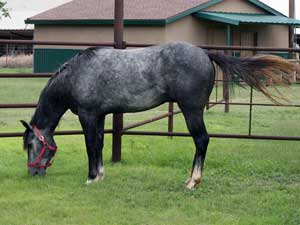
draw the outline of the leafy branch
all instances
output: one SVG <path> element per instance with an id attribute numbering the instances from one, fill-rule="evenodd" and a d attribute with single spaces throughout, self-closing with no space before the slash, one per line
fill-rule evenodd
<path id="1" fill-rule="evenodd" d="M 8 3 L 0 0 L 0 19 L 2 19 L 4 17 L 10 17 L 9 11 L 7 7 L 6 9 L 6 4 Z"/>

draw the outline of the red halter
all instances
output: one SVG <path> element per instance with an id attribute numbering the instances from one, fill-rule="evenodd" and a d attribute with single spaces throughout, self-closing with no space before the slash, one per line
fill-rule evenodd
<path id="1" fill-rule="evenodd" d="M 42 142 L 43 146 L 39 155 L 35 161 L 27 164 L 28 167 L 41 168 L 46 168 L 51 166 L 52 164 L 52 162 L 49 162 L 45 165 L 41 165 L 41 162 L 45 153 L 47 149 L 54 152 L 53 156 L 54 156 L 57 150 L 57 148 L 56 146 L 52 146 L 50 145 L 46 142 L 44 137 L 36 126 L 33 126 L 34 131 L 35 133 L 38 137 L 41 142 Z"/>

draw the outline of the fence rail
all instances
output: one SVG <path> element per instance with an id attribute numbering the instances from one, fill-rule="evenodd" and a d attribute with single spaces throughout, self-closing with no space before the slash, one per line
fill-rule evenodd
<path id="1" fill-rule="evenodd" d="M 112 129 L 105 130 L 105 133 L 111 133 L 119 139 L 124 135 L 162 136 L 175 137 L 189 137 L 189 133 L 173 132 L 173 116 L 182 112 L 179 111 L 174 111 L 173 103 L 169 103 L 168 112 L 164 114 L 142 121 L 124 126 L 121 119 L 121 124 L 115 124 Z M 229 105 L 242 106 L 249 106 L 249 130 L 248 134 L 209 134 L 210 137 L 215 138 L 245 139 L 266 140 L 299 141 L 300 141 L 300 137 L 286 136 L 256 135 L 252 134 L 252 114 L 253 106 L 274 107 L 289 107 L 300 108 L 300 105 L 296 104 L 286 104 L 284 105 L 272 103 L 253 103 L 253 90 L 251 87 L 249 102 L 229 102 L 228 82 L 222 80 L 217 80 L 216 82 L 223 82 L 223 95 L 224 99 L 220 100 L 216 97 L 216 100 L 208 103 L 208 108 L 218 105 L 225 105 L 225 107 L 229 109 Z M 107 47 L 130 48 L 148 47 L 154 44 L 148 44 L 130 43 L 122 42 L 122 45 L 111 42 L 67 42 L 39 41 L 17 40 L 0 40 L 0 45 L 19 44 L 44 45 L 59 46 L 98 46 Z M 282 48 L 260 47 L 238 46 L 222 46 L 202 45 L 198 47 L 209 50 L 222 50 L 228 53 L 230 51 L 247 51 L 282 52 L 296 52 L 300 53 L 300 49 L 292 48 Z M 160 120 L 168 117 L 168 127 L 166 132 L 146 131 L 132 131 L 131 129 L 139 127 L 152 122 Z M 0 73 L 0 78 L 50 78 L 54 73 L 37 73 L 33 74 L 29 73 L 16 73 L 18 74 Z M 0 102 L 0 109 L 36 108 L 37 103 L 11 103 L 1 104 Z M 55 135 L 79 135 L 84 133 L 78 130 L 72 131 L 61 131 L 55 132 Z M 20 132 L 14 132 L 12 133 L 0 133 L 0 138 L 16 137 L 20 137 L 24 134 Z M 120 155 L 114 155 L 121 153 L 113 151 L 113 159 L 120 159 Z M 218 92 L 218 88 L 216 88 L 216 92 Z M 293 60 L 293 61 L 297 62 L 297 60 Z"/>
<path id="2" fill-rule="evenodd" d="M 116 45 L 115 43 L 111 42 L 69 42 L 47 41 L 42 41 L 20 40 L 0 40 L 0 45 L 7 44 L 30 44 L 35 45 L 68 46 L 84 46 L 82 47 L 90 46 L 111 47 L 115 47 Z M 299 52 L 300 54 L 300 49 L 296 48 L 285 48 L 263 47 L 241 46 L 230 46 L 202 45 L 198 45 L 198 47 L 209 50 L 219 50 L 240 51 L 258 51 L 279 52 Z M 131 43 L 123 42 L 123 44 L 122 48 L 137 48 L 154 46 L 156 44 L 147 44 Z"/>

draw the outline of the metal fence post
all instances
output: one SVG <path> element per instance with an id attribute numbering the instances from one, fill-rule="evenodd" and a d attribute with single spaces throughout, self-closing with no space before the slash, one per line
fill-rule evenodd
<path id="1" fill-rule="evenodd" d="M 248 135 L 251 136 L 252 134 L 252 123 L 253 107 L 253 86 L 251 86 L 250 93 L 249 108 L 249 124 Z"/>
<path id="2" fill-rule="evenodd" d="M 121 159 L 122 136 L 123 124 L 123 114 L 113 114 L 113 125 L 112 146 L 112 161 L 115 162 L 119 162 Z M 115 45 L 114 47 L 118 49 L 123 49 L 124 47 L 123 33 L 124 29 L 124 1 L 122 0 L 115 0 L 115 6 L 114 33 L 114 41 Z"/>
<path id="3" fill-rule="evenodd" d="M 206 110 L 209 110 L 210 108 L 210 98 L 208 98 L 208 101 L 206 105 Z"/>
<path id="4" fill-rule="evenodd" d="M 224 76 L 223 78 L 223 98 L 225 102 L 225 113 L 229 113 L 230 109 L 230 105 L 229 100 L 230 99 L 229 94 L 229 82 Z"/>
<path id="5" fill-rule="evenodd" d="M 230 96 L 229 89 L 229 80 L 223 74 L 223 96 L 225 103 L 225 113 L 229 113 L 230 107 L 229 100 Z M 227 36 L 226 38 L 227 46 L 231 46 L 232 44 L 232 30 L 230 25 L 227 25 Z M 225 51 L 226 56 L 232 53 L 229 51 Z"/>
<path id="6" fill-rule="evenodd" d="M 294 25 L 290 25 L 289 28 L 289 48 L 293 48 L 294 47 L 295 39 L 295 27 Z M 289 17 L 295 19 L 295 0 L 289 0 Z M 289 58 L 292 59 L 293 59 L 293 55 L 294 56 L 293 52 L 289 52 Z"/>
<path id="7" fill-rule="evenodd" d="M 9 46 L 7 43 L 6 48 L 6 63 L 5 64 L 7 68 L 8 66 L 8 62 L 9 50 Z"/>
<path id="8" fill-rule="evenodd" d="M 173 102 L 169 102 L 168 111 L 169 114 L 168 119 L 168 132 L 173 132 L 174 122 L 174 104 Z"/>

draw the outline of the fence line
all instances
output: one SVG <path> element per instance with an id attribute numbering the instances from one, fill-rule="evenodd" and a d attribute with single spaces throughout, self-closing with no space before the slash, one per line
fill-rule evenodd
<path id="1" fill-rule="evenodd" d="M 48 41 L 41 41 L 21 40 L 0 40 L 0 45 L 7 44 L 22 44 L 43 45 L 50 45 L 55 46 L 53 45 L 62 46 L 84 46 L 82 47 L 89 46 L 110 47 L 115 47 L 116 45 L 115 43 L 111 42 L 70 42 Z M 209 50 L 219 50 L 240 51 L 266 51 L 270 52 L 274 51 L 279 52 L 299 52 L 300 54 L 300 49 L 296 48 L 285 48 L 263 47 L 241 46 L 233 46 L 211 45 L 198 45 L 198 47 Z M 156 45 L 154 44 L 147 44 L 131 43 L 123 42 L 123 44 L 122 48 L 133 48 L 148 47 Z"/>
<path id="2" fill-rule="evenodd" d="M 169 103 L 168 113 L 166 113 L 149 119 L 124 126 L 118 126 L 118 130 L 116 132 L 116 126 L 112 129 L 105 130 L 105 133 L 110 133 L 118 136 L 119 140 L 124 135 L 141 135 L 150 136 L 189 137 L 189 133 L 173 132 L 173 116 L 182 112 L 179 111 L 174 111 L 173 103 Z M 283 105 L 279 104 L 255 103 L 252 102 L 253 92 L 251 87 L 249 103 L 239 103 L 229 102 L 229 96 L 226 96 L 226 89 L 223 95 L 224 99 L 220 100 L 219 101 L 216 95 L 216 100 L 208 103 L 208 108 L 217 105 L 225 105 L 227 108 L 229 105 L 242 106 L 249 106 L 249 130 L 248 134 L 208 134 L 213 138 L 247 139 L 264 140 L 300 141 L 300 137 L 288 136 L 252 135 L 252 110 L 253 106 L 278 107 L 289 107 L 300 108 L 300 105 L 287 104 Z M 103 42 L 60 42 L 17 40 L 0 40 L 0 44 L 21 44 L 42 45 L 63 46 L 61 45 L 70 46 L 98 46 L 107 47 L 130 48 L 146 47 L 153 46 L 153 44 L 143 44 L 122 42 L 122 46 L 115 44 L 117 43 Z M 292 48 L 282 48 L 260 47 L 238 46 L 223 46 L 201 45 L 200 47 L 209 50 L 222 50 L 227 52 L 232 51 L 245 51 L 288 52 L 300 52 L 300 49 Z M 163 118 L 168 118 L 168 126 L 166 132 L 146 131 L 134 131 L 130 130 L 158 120 L 165 119 Z M 37 73 L 33 74 L 29 73 L 21 73 L 17 74 L 1 73 L 0 78 L 50 78 L 54 73 Z M 0 108 L 10 109 L 27 108 L 36 108 L 36 103 L 8 103 L 6 104 L 0 104 Z M 57 131 L 54 135 L 80 135 L 84 133 L 81 131 Z M 0 138 L 15 137 L 20 137 L 24 134 L 20 132 L 15 132 L 13 133 L 0 133 Z M 227 88 L 228 90 L 228 82 L 221 80 L 216 80 L 216 82 L 223 82 L 223 90 Z M 296 60 L 291 60 L 294 62 L 300 62 Z M 216 86 L 216 93 L 218 90 L 218 86 Z M 113 158 L 115 153 L 113 151 Z"/>

